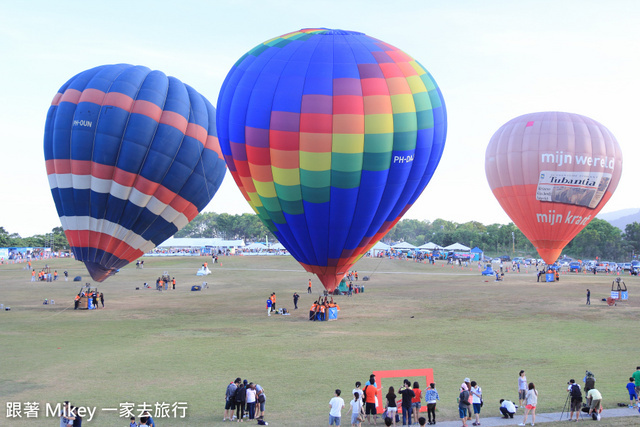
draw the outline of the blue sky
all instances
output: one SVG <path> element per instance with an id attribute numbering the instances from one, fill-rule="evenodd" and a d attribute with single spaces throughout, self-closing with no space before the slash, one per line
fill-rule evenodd
<path id="1" fill-rule="evenodd" d="M 192 86 L 216 105 L 218 92 L 228 70 L 242 54 L 266 39 L 305 27 L 326 27 L 360 31 L 398 47 L 420 61 L 438 81 L 447 105 L 449 124 L 447 142 L 441 163 L 426 191 L 404 218 L 432 220 L 442 218 L 458 222 L 474 220 L 488 224 L 509 222 L 487 185 L 484 170 L 484 153 L 491 136 L 503 123 L 523 113 L 554 110 L 573 112 L 593 118 L 608 127 L 617 138 L 625 158 L 620 185 L 603 212 L 638 207 L 636 187 L 640 173 L 634 162 L 640 154 L 640 146 L 637 142 L 640 59 L 640 2 L 575 0 L 537 1 L 375 1 L 152 1 L 113 1 L 107 2 L 66 1 L 1 2 L 0 7 L 0 135 L 2 204 L 0 226 L 24 236 L 47 232 L 60 224 L 48 187 L 42 150 L 43 132 L 47 109 L 59 87 L 76 73 L 98 65 L 123 62 L 158 69 Z M 237 213 L 252 212 L 229 175 L 205 211 Z"/>

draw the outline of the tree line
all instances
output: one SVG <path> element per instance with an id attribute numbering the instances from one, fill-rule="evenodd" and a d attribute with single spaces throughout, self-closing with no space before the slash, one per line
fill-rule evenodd
<path id="1" fill-rule="evenodd" d="M 536 250 L 526 237 L 513 223 L 485 225 L 475 221 L 460 224 L 438 218 L 434 222 L 406 219 L 401 221 L 383 238 L 385 242 L 396 242 L 402 240 L 418 246 L 430 241 L 445 246 L 458 242 L 473 248 L 477 246 L 490 256 L 498 256 L 502 255 L 538 257 Z M 624 232 L 604 220 L 595 218 L 563 249 L 563 255 L 579 259 L 601 259 L 621 261 L 631 260 L 640 249 L 640 224 L 636 222 L 627 225 Z"/>
<path id="2" fill-rule="evenodd" d="M 445 246 L 458 242 L 473 248 L 477 246 L 490 256 L 509 255 L 538 257 L 534 247 L 524 235 L 513 223 L 485 225 L 476 221 L 460 223 L 439 219 L 433 221 L 410 219 L 405 219 L 398 222 L 382 240 L 386 243 L 394 243 L 402 240 L 418 246 L 430 241 Z M 631 260 L 640 250 L 640 223 L 635 222 L 627 225 L 624 232 L 601 219 L 595 218 L 566 246 L 563 254 L 573 258 L 592 259 L 597 258 L 618 261 Z M 186 226 L 175 234 L 175 237 L 205 238 L 218 237 L 231 240 L 240 239 L 247 241 L 276 241 L 275 237 L 260 220 L 257 215 L 245 213 L 233 215 L 225 213 L 220 214 L 208 212 L 199 214 Z M 50 233 L 23 238 L 18 233 L 11 233 L 0 226 L 0 247 L 46 247 L 53 246 L 53 250 L 69 250 L 69 245 L 62 227 L 54 227 Z"/>

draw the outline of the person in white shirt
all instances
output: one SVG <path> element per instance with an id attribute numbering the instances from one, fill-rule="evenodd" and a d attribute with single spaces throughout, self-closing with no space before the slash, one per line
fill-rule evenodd
<path id="1" fill-rule="evenodd" d="M 361 388 L 361 382 L 359 381 L 358 380 L 355 384 L 355 388 L 353 389 L 352 394 L 357 392 L 360 396 L 360 401 L 363 402 L 364 391 Z"/>
<path id="2" fill-rule="evenodd" d="M 480 425 L 479 416 L 481 411 L 482 399 L 482 388 L 478 385 L 476 381 L 471 381 L 471 388 L 470 393 L 472 397 L 472 404 L 475 417 L 475 422 L 471 424 L 475 426 Z"/>
<path id="3" fill-rule="evenodd" d="M 341 416 L 341 410 L 345 405 L 344 400 L 340 396 L 341 390 L 336 388 L 334 397 L 330 400 L 329 404 L 331 409 L 330 411 L 329 424 L 330 426 L 335 424 L 336 426 L 340 426 Z"/>
<path id="4" fill-rule="evenodd" d="M 256 393 L 256 387 L 251 381 L 246 389 L 246 402 L 248 410 L 249 415 L 249 419 L 252 420 L 255 418 Z"/>
<path id="5" fill-rule="evenodd" d="M 500 402 L 501 406 L 499 407 L 500 411 L 503 415 L 503 418 L 513 418 L 514 415 L 516 411 L 516 407 L 514 403 L 511 401 L 503 399 L 501 399 Z"/>

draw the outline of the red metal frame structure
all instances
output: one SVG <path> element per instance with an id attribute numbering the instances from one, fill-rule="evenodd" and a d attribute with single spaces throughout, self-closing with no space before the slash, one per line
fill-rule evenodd
<path id="1" fill-rule="evenodd" d="M 420 377 L 424 376 L 425 380 L 423 389 L 427 387 L 430 383 L 434 382 L 433 369 L 431 368 L 424 369 L 412 369 L 398 370 L 372 371 L 376 378 L 379 386 L 376 392 L 378 398 L 379 406 L 380 407 L 384 408 L 384 402 L 382 392 L 383 388 L 382 383 L 382 379 L 393 378 L 399 378 Z M 422 405 L 420 411 L 426 413 L 427 409 L 426 405 Z M 398 413 L 402 413 L 401 407 L 398 405 Z"/>

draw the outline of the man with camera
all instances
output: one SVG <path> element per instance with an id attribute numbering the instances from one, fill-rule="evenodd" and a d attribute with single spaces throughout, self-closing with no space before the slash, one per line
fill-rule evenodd
<path id="1" fill-rule="evenodd" d="M 570 416 L 569 420 L 573 420 L 574 411 L 576 415 L 574 419 L 578 422 L 579 418 L 582 405 L 582 394 L 581 390 L 580 385 L 576 383 L 574 379 L 571 379 L 568 383 L 568 388 L 567 390 L 570 396 Z"/>

